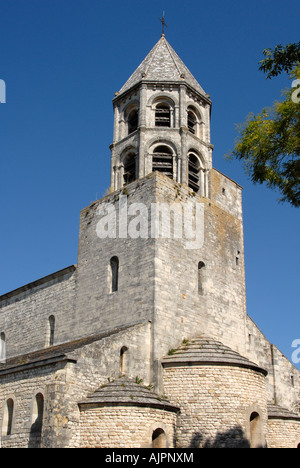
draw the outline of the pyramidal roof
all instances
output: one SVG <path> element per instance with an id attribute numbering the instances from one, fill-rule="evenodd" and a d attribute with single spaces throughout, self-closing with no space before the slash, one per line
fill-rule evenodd
<path id="1" fill-rule="evenodd" d="M 206 95 L 205 92 L 168 42 L 163 34 L 160 39 L 156 44 L 120 90 L 118 94 L 122 94 L 143 80 L 158 82 L 181 81 L 186 83 L 202 95 Z"/>

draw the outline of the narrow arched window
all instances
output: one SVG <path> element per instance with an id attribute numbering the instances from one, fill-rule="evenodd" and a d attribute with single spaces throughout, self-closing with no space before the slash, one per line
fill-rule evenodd
<path id="1" fill-rule="evenodd" d="M 202 127 L 203 123 L 199 109 L 196 108 L 196 106 L 189 106 L 187 109 L 187 125 L 189 132 L 199 138 L 203 138 L 202 131 Z"/>
<path id="2" fill-rule="evenodd" d="M 120 373 L 123 374 L 127 372 L 127 364 L 128 348 L 125 346 L 123 346 L 120 351 Z"/>
<path id="3" fill-rule="evenodd" d="M 199 295 L 203 295 L 204 293 L 204 281 L 205 265 L 201 260 L 198 264 L 198 293 Z"/>
<path id="4" fill-rule="evenodd" d="M 33 402 L 32 421 L 31 429 L 31 433 L 40 434 L 41 434 L 42 430 L 43 421 L 44 407 L 44 398 L 42 393 L 38 393 L 35 397 Z"/>
<path id="5" fill-rule="evenodd" d="M 166 448 L 167 446 L 167 440 L 166 435 L 164 430 L 160 428 L 157 428 L 154 432 L 153 430 L 152 439 L 152 448 Z"/>
<path id="6" fill-rule="evenodd" d="M 114 292 L 118 291 L 119 273 L 119 262 L 118 257 L 115 256 L 110 259 L 109 273 L 110 289 L 111 294 L 113 292 Z"/>
<path id="7" fill-rule="evenodd" d="M 130 113 L 128 117 L 128 135 L 138 129 L 138 111 L 137 109 L 133 109 Z"/>
<path id="8" fill-rule="evenodd" d="M 0 337 L 0 362 L 4 362 L 6 359 L 6 340 L 5 333 L 3 332 L 1 332 Z"/>
<path id="9" fill-rule="evenodd" d="M 168 147 L 164 145 L 159 145 L 161 146 L 156 147 L 153 153 L 153 156 L 152 171 L 158 171 L 162 173 L 172 179 L 173 179 L 173 155 L 172 150 Z"/>
<path id="10" fill-rule="evenodd" d="M 188 184 L 191 189 L 195 191 L 194 192 L 198 193 L 200 188 L 200 168 L 201 168 L 199 159 L 196 154 L 192 153 L 190 153 L 188 157 Z"/>
<path id="11" fill-rule="evenodd" d="M 262 427 L 260 415 L 256 412 L 253 412 L 250 417 L 250 440 L 251 448 L 255 448 L 262 447 L 263 443 L 262 442 Z"/>
<path id="12" fill-rule="evenodd" d="M 51 315 L 48 320 L 48 346 L 52 346 L 54 345 L 55 329 L 55 319 L 54 315 Z"/>
<path id="13" fill-rule="evenodd" d="M 125 157 L 124 164 L 124 184 L 126 185 L 136 180 L 136 157 L 135 153 L 130 153 Z"/>
<path id="14" fill-rule="evenodd" d="M 162 127 L 170 127 L 171 123 L 171 116 L 170 107 L 168 104 L 164 103 L 160 103 L 156 105 L 155 112 L 155 126 Z"/>
<path id="15" fill-rule="evenodd" d="M 196 130 L 197 120 L 195 115 L 193 111 L 189 110 L 187 116 L 188 114 L 187 121 L 188 125 L 188 129 L 191 133 L 196 134 Z"/>
<path id="16" fill-rule="evenodd" d="M 14 408 L 14 402 L 12 398 L 11 398 L 7 400 L 4 411 L 2 427 L 2 435 L 5 436 L 11 435 L 12 431 L 13 420 Z"/>

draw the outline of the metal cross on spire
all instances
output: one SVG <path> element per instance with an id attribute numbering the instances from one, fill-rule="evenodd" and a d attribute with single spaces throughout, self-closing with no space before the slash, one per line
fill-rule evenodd
<path id="1" fill-rule="evenodd" d="M 164 28 L 168 26 L 167 25 L 165 22 L 165 13 L 163 10 L 163 14 L 162 18 L 159 18 L 160 22 L 161 20 L 162 26 L 162 36 L 164 36 Z"/>

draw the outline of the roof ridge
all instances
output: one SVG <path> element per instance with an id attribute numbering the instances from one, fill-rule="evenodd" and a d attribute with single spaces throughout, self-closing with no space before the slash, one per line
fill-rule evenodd
<path id="1" fill-rule="evenodd" d="M 162 37 L 162 39 L 164 39 L 167 48 L 175 65 L 175 66 L 177 69 L 180 75 L 181 75 L 182 71 L 180 70 L 176 61 L 174 57 L 173 52 L 175 52 L 175 51 L 168 42 L 165 38 L 166 37 Z"/>
<path id="2" fill-rule="evenodd" d="M 146 67 L 145 71 L 145 75 L 147 75 L 149 69 L 154 57 L 155 53 L 155 52 L 159 47 L 162 41 L 163 37 L 160 38 L 160 39 L 151 50 L 147 56 L 146 56 L 144 60 L 146 60 L 149 55 L 151 54 L 151 56 L 148 65 Z M 141 65 L 143 63 L 142 61 Z"/>

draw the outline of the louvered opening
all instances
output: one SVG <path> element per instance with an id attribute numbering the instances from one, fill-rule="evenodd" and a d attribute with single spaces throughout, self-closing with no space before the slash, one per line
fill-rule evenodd
<path id="1" fill-rule="evenodd" d="M 128 155 L 124 163 L 124 181 L 125 185 L 126 185 L 136 180 L 136 158 L 134 153 L 133 153 L 129 155 Z"/>
<path id="2" fill-rule="evenodd" d="M 196 132 L 196 125 L 197 121 L 195 116 L 193 112 L 189 111 L 188 114 L 188 128 L 191 133 L 195 134 Z"/>
<path id="3" fill-rule="evenodd" d="M 194 154 L 190 154 L 189 156 L 188 169 L 188 183 L 189 187 L 197 193 L 199 191 L 200 187 L 199 179 L 200 179 L 199 173 L 200 169 L 200 164 L 198 159 Z"/>
<path id="4" fill-rule="evenodd" d="M 166 104 L 159 104 L 156 106 L 155 115 L 155 125 L 157 126 L 170 127 L 170 107 Z"/>
<path id="5" fill-rule="evenodd" d="M 128 121 L 128 132 L 129 134 L 137 130 L 138 124 L 138 111 L 139 110 L 135 109 L 129 114 Z"/>
<path id="6" fill-rule="evenodd" d="M 161 172 L 165 175 L 172 179 L 173 177 L 173 157 L 172 153 L 170 149 L 164 146 L 160 146 L 154 151 L 153 158 L 152 170 Z"/>

